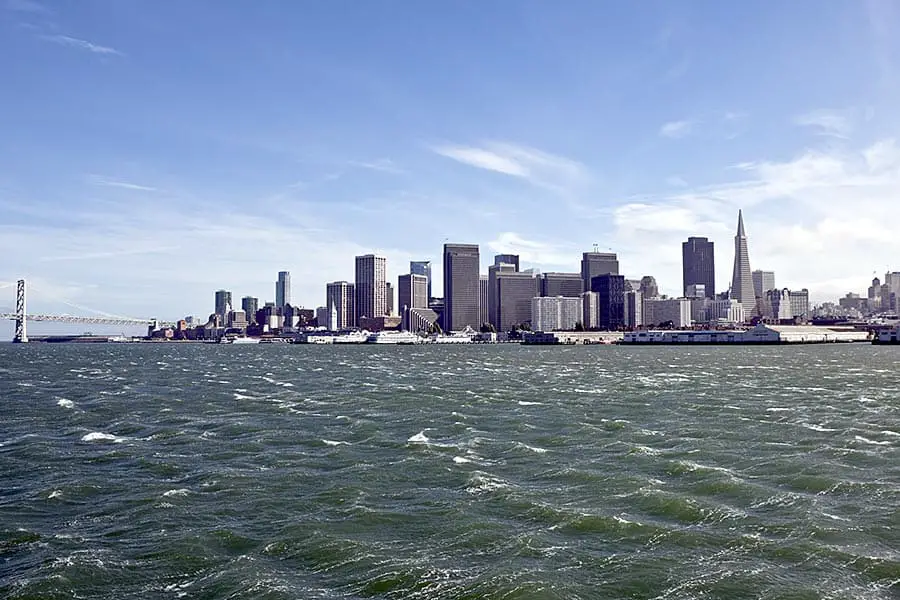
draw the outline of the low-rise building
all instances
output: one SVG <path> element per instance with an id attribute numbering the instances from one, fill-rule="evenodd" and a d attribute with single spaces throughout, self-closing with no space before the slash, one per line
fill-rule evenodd
<path id="1" fill-rule="evenodd" d="M 691 304 L 689 299 L 685 298 L 670 299 L 652 298 L 645 298 L 642 305 L 644 326 L 669 326 L 673 328 L 684 328 L 691 326 Z"/>

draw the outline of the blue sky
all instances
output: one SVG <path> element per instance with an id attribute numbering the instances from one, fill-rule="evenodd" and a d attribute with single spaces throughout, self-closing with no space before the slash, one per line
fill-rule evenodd
<path id="1" fill-rule="evenodd" d="M 58 298 L 116 314 L 167 317 L 211 312 L 215 288 L 272 300 L 277 270 L 291 270 L 295 299 L 310 308 L 323 303 L 325 281 L 352 278 L 354 254 L 383 252 L 392 279 L 405 272 L 409 258 L 437 261 L 444 240 L 481 244 L 484 265 L 496 252 L 519 252 L 524 264 L 544 270 L 577 270 L 581 252 L 595 245 L 618 252 L 626 276 L 655 275 L 665 293 L 681 290 L 680 242 L 691 234 L 716 240 L 718 288 L 729 284 L 737 209 L 744 208 L 753 268 L 774 269 L 778 285 L 808 288 L 818 301 L 866 288 L 873 272 L 900 268 L 900 237 L 890 219 L 900 203 L 900 151 L 894 140 L 898 131 L 900 9 L 889 0 L 865 2 L 528 2 L 263 2 L 112 0 L 0 0 L 0 276 L 0 282 L 26 276 L 35 284 L 34 311 L 62 311 Z"/>

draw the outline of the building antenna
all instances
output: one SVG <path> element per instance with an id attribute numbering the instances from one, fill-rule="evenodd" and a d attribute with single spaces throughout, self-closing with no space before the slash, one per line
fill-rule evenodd
<path id="1" fill-rule="evenodd" d="M 596 243 L 594 243 L 593 246 L 593 252 L 595 253 L 599 252 L 599 245 Z"/>

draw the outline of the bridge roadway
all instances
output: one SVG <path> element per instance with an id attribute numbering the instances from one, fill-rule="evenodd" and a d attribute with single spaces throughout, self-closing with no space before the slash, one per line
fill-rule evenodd
<path id="1" fill-rule="evenodd" d="M 67 315 L 57 315 L 25 314 L 26 321 L 37 321 L 86 324 L 147 326 L 153 324 L 162 327 L 172 325 L 155 319 L 136 319 L 121 317 L 90 317 Z M 0 320 L 16 320 L 20 317 L 14 313 L 0 313 Z"/>

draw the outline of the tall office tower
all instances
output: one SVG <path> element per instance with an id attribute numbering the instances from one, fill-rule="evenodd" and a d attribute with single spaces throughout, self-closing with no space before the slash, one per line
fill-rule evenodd
<path id="1" fill-rule="evenodd" d="M 317 327 L 326 327 L 328 322 L 328 310 L 326 306 L 322 306 L 315 309 L 315 315 Z"/>
<path id="2" fill-rule="evenodd" d="M 634 329 L 643 325 L 643 314 L 642 307 L 643 301 L 641 292 L 638 290 L 632 290 L 624 292 L 624 323 L 626 328 Z"/>
<path id="3" fill-rule="evenodd" d="M 872 281 L 872 285 L 867 290 L 868 294 L 867 295 L 869 302 L 869 309 L 875 311 L 880 307 L 880 294 L 881 282 L 879 278 L 875 277 Z"/>
<path id="4" fill-rule="evenodd" d="M 496 286 L 494 293 L 494 301 L 496 312 L 492 321 L 498 332 L 510 331 L 517 327 L 531 322 L 531 299 L 539 296 L 539 280 L 532 272 L 517 272 L 509 270 L 503 270 L 513 265 L 500 265 L 491 267 L 495 272 L 494 282 Z"/>
<path id="5" fill-rule="evenodd" d="M 499 296 L 498 277 L 500 273 L 513 273 L 517 272 L 514 264 L 509 263 L 493 264 L 488 269 L 488 305 L 486 322 L 492 324 L 499 332 Z"/>
<path id="6" fill-rule="evenodd" d="M 733 273 L 731 289 L 731 296 L 743 304 L 745 316 L 756 314 L 756 297 L 751 272 L 747 240 L 741 210 L 739 212 L 737 231 L 734 239 L 735 251 Z"/>
<path id="7" fill-rule="evenodd" d="M 479 314 L 479 320 L 482 325 L 490 322 L 489 315 L 489 302 L 490 296 L 489 292 L 490 288 L 489 283 L 489 276 L 482 273 L 479 277 L 479 302 L 478 306 Z"/>
<path id="8" fill-rule="evenodd" d="M 443 253 L 444 309 L 442 315 L 444 331 L 454 331 L 463 330 L 468 326 L 476 329 L 481 326 L 478 321 L 480 256 L 478 246 L 469 244 L 444 244 Z"/>
<path id="9" fill-rule="evenodd" d="M 224 323 L 228 313 L 232 310 L 232 295 L 230 291 L 222 290 L 215 291 L 215 314 L 220 316 L 223 323 Z"/>
<path id="10" fill-rule="evenodd" d="M 326 289 L 326 307 L 327 319 L 325 325 L 329 331 L 338 331 L 352 327 L 356 324 L 355 317 L 355 292 L 354 285 L 345 281 L 339 281 L 327 284 Z"/>
<path id="11" fill-rule="evenodd" d="M 809 290 L 805 288 L 798 291 L 790 291 L 789 295 L 791 311 L 794 318 L 800 318 L 806 321 L 809 317 Z"/>
<path id="12" fill-rule="evenodd" d="M 541 286 L 540 295 L 543 297 L 554 297 L 561 296 L 571 298 L 578 298 L 584 292 L 582 276 L 578 273 L 563 273 L 550 272 L 541 274 Z"/>
<path id="13" fill-rule="evenodd" d="M 775 286 L 775 275 L 773 271 L 754 270 L 751 275 L 752 277 L 754 291 L 756 298 L 761 298 L 765 297 L 765 292 L 776 289 Z"/>
<path id="14" fill-rule="evenodd" d="M 245 314 L 248 322 L 255 322 L 256 314 L 258 310 L 258 298 L 249 296 L 242 297 L 241 307 Z"/>
<path id="15" fill-rule="evenodd" d="M 684 297 L 695 299 L 702 299 L 707 297 L 705 288 L 705 284 L 691 284 L 686 287 Z"/>
<path id="16" fill-rule="evenodd" d="M 499 254 L 494 256 L 494 265 L 508 264 L 514 266 L 517 273 L 520 269 L 520 259 L 519 255 L 511 254 Z"/>
<path id="17" fill-rule="evenodd" d="M 393 285 L 389 282 L 385 282 L 385 305 L 386 303 L 385 315 L 394 315 L 394 311 L 395 307 L 394 302 L 394 290 Z"/>
<path id="18" fill-rule="evenodd" d="M 584 289 L 586 291 L 591 289 L 591 282 L 594 277 L 605 274 L 619 274 L 619 265 L 616 253 L 584 252 L 581 263 L 581 273 Z"/>
<path id="19" fill-rule="evenodd" d="M 370 254 L 355 257 L 355 291 L 356 295 L 355 306 L 356 313 L 354 322 L 358 325 L 362 317 L 379 317 L 385 315 L 387 310 L 386 293 L 386 258 Z"/>
<path id="20" fill-rule="evenodd" d="M 398 306 L 401 316 L 405 310 L 416 308 L 427 308 L 428 304 L 427 293 L 427 279 L 424 275 L 411 274 L 401 275 L 398 279 Z"/>
<path id="21" fill-rule="evenodd" d="M 654 277 L 649 275 L 642 277 L 638 290 L 641 294 L 643 299 L 659 297 L 659 289 L 656 281 Z"/>
<path id="22" fill-rule="evenodd" d="M 582 325 L 585 330 L 590 330 L 598 328 L 599 312 L 599 297 L 596 292 L 586 291 L 581 295 L 582 303 Z"/>
<path id="23" fill-rule="evenodd" d="M 283 309 L 287 305 L 291 303 L 291 284 L 290 273 L 286 271 L 282 271 L 278 273 L 278 278 L 275 285 L 275 302 L 276 306 Z"/>
<path id="24" fill-rule="evenodd" d="M 605 274 L 594 277 L 591 282 L 591 291 L 598 293 L 599 315 L 598 325 L 600 329 L 612 331 L 620 329 L 625 326 L 624 313 L 624 276 L 615 274 Z"/>
<path id="25" fill-rule="evenodd" d="M 431 261 L 410 261 L 410 274 L 419 275 L 426 277 L 427 283 L 427 294 L 429 300 L 432 296 L 432 284 Z"/>
<path id="26" fill-rule="evenodd" d="M 684 295 L 687 296 L 687 289 L 689 285 L 701 284 L 705 286 L 706 297 L 713 298 L 715 293 L 715 278 L 714 243 L 703 237 L 690 237 L 682 245 L 683 281 Z"/>

